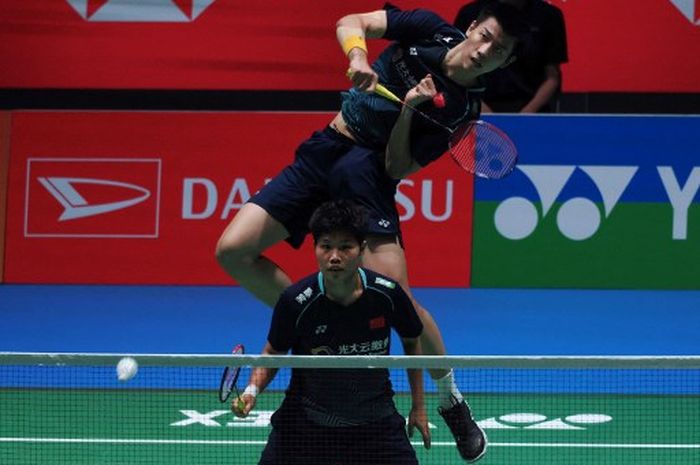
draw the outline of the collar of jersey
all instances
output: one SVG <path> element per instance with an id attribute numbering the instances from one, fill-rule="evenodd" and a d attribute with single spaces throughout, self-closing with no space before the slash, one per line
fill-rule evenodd
<path id="1" fill-rule="evenodd" d="M 360 276 L 362 284 L 363 289 L 367 289 L 367 279 L 365 271 L 362 268 L 358 268 L 358 273 Z M 321 294 L 325 294 L 325 289 L 323 280 L 323 276 L 322 272 L 319 271 L 317 275 L 318 284 Z"/>

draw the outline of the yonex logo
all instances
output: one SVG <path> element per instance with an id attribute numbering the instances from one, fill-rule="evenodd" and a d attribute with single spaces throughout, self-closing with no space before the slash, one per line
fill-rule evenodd
<path id="1" fill-rule="evenodd" d="M 63 212 L 57 220 L 61 221 L 70 220 L 107 213 L 126 208 L 144 201 L 151 195 L 148 189 L 132 184 L 107 180 L 84 178 L 46 177 L 39 177 L 38 180 L 47 190 L 64 208 Z M 80 194 L 76 188 L 79 184 L 90 184 L 125 188 L 139 193 L 134 197 L 119 201 L 92 205 Z"/>
<path id="2" fill-rule="evenodd" d="M 669 0 L 692 24 L 696 25 L 700 25 L 700 0 Z"/>
<path id="3" fill-rule="evenodd" d="M 510 197 L 501 202 L 496 209 L 494 216 L 495 227 L 501 235 L 508 239 L 515 240 L 525 239 L 533 233 L 542 219 L 550 213 L 559 195 L 577 169 L 585 173 L 598 190 L 603 204 L 602 210 L 591 199 L 584 197 L 573 197 L 561 204 L 556 213 L 556 221 L 559 231 L 567 238 L 578 242 L 591 238 L 599 229 L 603 220 L 609 217 L 638 170 L 638 166 L 546 165 L 521 165 L 517 168 L 527 177 L 534 187 L 541 202 L 541 213 L 533 202 L 523 197 Z M 664 190 L 672 211 L 672 239 L 677 240 L 687 240 L 688 222 L 688 211 L 700 189 L 700 167 L 693 167 L 684 182 L 682 182 L 683 173 L 676 174 L 672 166 L 656 166 L 658 179 Z"/>
<path id="4" fill-rule="evenodd" d="M 613 417 L 607 414 L 595 413 L 577 413 L 564 416 L 560 418 L 551 418 L 538 413 L 510 413 L 477 421 L 478 425 L 484 429 L 544 431 L 583 431 L 595 426 L 604 424 L 613 421 Z M 216 410 L 204 413 L 190 409 L 178 411 L 187 418 L 169 424 L 171 426 L 182 427 L 186 426 L 199 425 L 210 427 L 268 427 L 273 411 L 263 410 L 254 410 L 249 417 L 243 419 L 234 417 L 232 421 L 227 421 L 231 416 L 231 412 L 227 410 Z M 429 428 L 436 429 L 439 427 L 431 423 Z M 220 422 L 215 419 L 222 417 Z"/>
<path id="5" fill-rule="evenodd" d="M 548 418 L 547 416 L 537 413 L 513 413 L 500 416 L 496 418 L 488 418 L 477 422 L 482 429 L 517 429 L 538 430 L 542 431 L 547 430 L 563 430 L 576 431 L 584 430 L 591 426 L 610 422 L 613 418 L 608 415 L 597 413 L 586 413 L 569 415 L 563 418 Z"/>
<path id="6" fill-rule="evenodd" d="M 322 334 L 326 334 L 325 333 L 327 329 L 327 325 L 320 325 L 316 327 L 315 332 L 316 335 Z"/>
<path id="7" fill-rule="evenodd" d="M 66 0 L 75 11 L 86 21 L 97 22 L 192 22 L 204 12 L 215 0 L 141 0 L 137 1 L 131 0 Z"/>
<path id="8" fill-rule="evenodd" d="M 521 197 L 512 197 L 505 200 L 497 207 L 494 218 L 496 229 L 506 238 L 514 240 L 524 239 L 534 232 L 540 220 L 549 213 L 559 195 L 577 167 L 573 166 L 558 166 L 520 165 L 519 168 L 533 184 L 540 198 L 542 207 L 541 218 L 535 205 L 528 199 Z M 578 241 L 588 239 L 596 233 L 601 224 L 601 210 L 592 200 L 582 197 L 574 197 L 563 203 L 559 208 L 557 214 L 557 224 L 560 231 L 567 238 Z M 639 167 L 633 166 L 579 166 L 578 168 L 588 175 L 600 192 L 604 207 L 603 216 L 608 218 Z"/>
<path id="9" fill-rule="evenodd" d="M 158 237 L 158 221 L 160 194 L 161 160 L 155 159 L 60 158 L 29 158 L 27 164 L 25 211 L 25 237 L 115 237 L 148 238 Z"/>

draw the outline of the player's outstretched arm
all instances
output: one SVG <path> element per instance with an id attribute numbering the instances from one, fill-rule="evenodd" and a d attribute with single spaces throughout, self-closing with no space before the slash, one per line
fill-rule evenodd
<path id="1" fill-rule="evenodd" d="M 424 447 L 428 450 L 431 446 L 431 438 L 425 406 L 424 395 L 423 370 L 419 369 L 407 369 L 412 399 L 412 406 L 408 420 L 408 436 L 412 437 L 415 429 L 418 429 L 422 436 Z M 406 355 L 421 355 L 422 352 L 419 338 L 402 338 L 401 341 Z"/>
<path id="2" fill-rule="evenodd" d="M 241 403 L 236 398 L 232 402 L 231 411 L 238 417 L 245 418 L 255 406 L 257 397 L 269 384 L 275 376 L 278 370 L 277 368 L 268 368 L 258 367 L 253 369 L 247 387 L 240 397 Z M 270 343 L 267 342 L 261 353 L 264 355 L 283 355 L 287 353 L 274 350 Z"/>
<path id="3" fill-rule="evenodd" d="M 389 176 L 394 179 L 402 179 L 422 168 L 413 158 L 411 154 L 411 138 L 410 134 L 412 117 L 414 117 L 414 112 L 408 106 L 403 106 L 398 118 L 391 132 L 385 153 L 385 168 Z M 433 78 L 428 74 L 413 88 L 407 93 L 404 101 L 414 107 L 423 102 L 432 99 L 437 93 Z"/>

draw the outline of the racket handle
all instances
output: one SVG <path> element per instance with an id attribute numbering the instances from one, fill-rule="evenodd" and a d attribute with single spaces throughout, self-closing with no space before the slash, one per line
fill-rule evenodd
<path id="1" fill-rule="evenodd" d="M 402 104 L 404 103 L 401 99 L 383 85 L 377 82 L 374 92 L 379 95 L 391 101 Z M 445 108 L 445 98 L 444 93 L 440 92 L 433 97 L 432 102 L 435 108 Z M 347 78 L 351 76 L 350 69 L 346 73 Z"/>
<path id="2" fill-rule="evenodd" d="M 389 90 L 384 86 L 383 85 L 378 83 L 375 88 L 375 93 L 389 100 L 399 103 L 403 103 L 401 99 L 397 97 L 394 93 Z"/>
<path id="3" fill-rule="evenodd" d="M 378 83 L 375 88 L 375 93 L 383 97 L 395 102 L 403 104 L 403 101 L 397 96 L 383 85 Z M 432 100 L 433 106 L 440 109 L 445 107 L 446 103 L 444 94 L 441 92 L 435 95 Z"/>

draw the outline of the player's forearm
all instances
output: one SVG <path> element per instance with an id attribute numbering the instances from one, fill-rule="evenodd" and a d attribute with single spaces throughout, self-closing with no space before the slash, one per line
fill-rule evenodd
<path id="1" fill-rule="evenodd" d="M 248 385 L 249 386 L 254 386 L 258 393 L 262 392 L 274 378 L 278 370 L 277 368 L 271 368 L 257 367 L 252 370 Z M 262 351 L 262 355 L 283 355 L 287 352 L 276 351 L 268 341 L 265 345 Z"/>
<path id="2" fill-rule="evenodd" d="M 339 43 L 346 53 L 346 56 L 354 48 L 362 48 L 361 43 L 366 39 L 381 38 L 386 30 L 386 11 L 380 10 L 375 12 L 356 14 L 351 14 L 343 17 L 336 22 L 336 35 Z M 353 45 L 358 45 L 358 47 L 350 47 Z M 366 54 L 366 45 L 364 49 Z"/>
<path id="3" fill-rule="evenodd" d="M 402 179 L 415 171 L 415 164 L 411 155 L 410 140 L 410 130 L 413 112 L 408 108 L 404 106 L 401 111 L 397 120 L 391 132 L 385 152 L 385 168 L 388 175 L 393 179 Z"/>
<path id="4" fill-rule="evenodd" d="M 263 392 L 264 390 L 274 378 L 278 370 L 277 368 L 254 368 L 249 381 L 248 386 L 255 386 L 256 394 Z"/>
<path id="5" fill-rule="evenodd" d="M 411 391 L 413 408 L 420 408 L 424 407 L 424 390 L 423 369 L 407 369 L 408 379 Z M 421 355 L 422 351 L 419 337 L 411 339 L 402 339 L 402 343 L 405 355 Z"/>
<path id="6" fill-rule="evenodd" d="M 373 91 L 377 81 L 377 76 L 370 66 L 368 59 L 368 50 L 366 39 L 382 37 L 386 29 L 386 13 L 382 10 L 371 13 L 354 14 L 343 17 L 336 24 L 336 36 L 343 52 L 349 61 L 348 74 L 355 87 L 364 91 Z"/>

